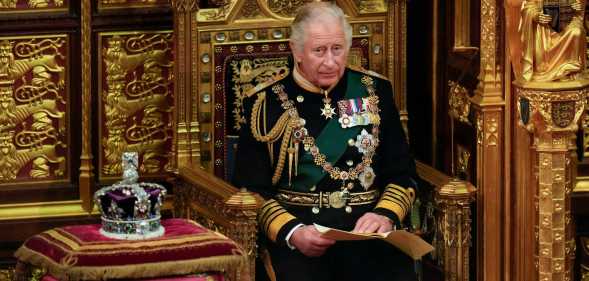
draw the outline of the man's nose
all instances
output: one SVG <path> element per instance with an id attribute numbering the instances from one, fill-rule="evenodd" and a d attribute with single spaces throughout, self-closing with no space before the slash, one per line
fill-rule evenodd
<path id="1" fill-rule="evenodd" d="M 331 50 L 330 50 L 328 51 L 327 51 L 325 59 L 323 63 L 326 66 L 330 67 L 335 65 L 335 57 Z"/>

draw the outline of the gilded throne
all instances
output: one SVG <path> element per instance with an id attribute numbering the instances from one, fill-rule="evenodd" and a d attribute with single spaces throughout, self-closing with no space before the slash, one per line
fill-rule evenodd
<path id="1" fill-rule="evenodd" d="M 175 88 L 176 146 L 178 173 L 174 205 L 175 215 L 195 219 L 214 229 L 226 234 L 240 243 L 250 257 L 249 263 L 236 272 L 230 272 L 229 277 L 238 280 L 253 280 L 255 275 L 254 261 L 257 256 L 257 229 L 256 212 L 262 199 L 244 188 L 238 189 L 223 181 L 231 179 L 238 133 L 244 121 L 242 102 L 245 92 L 263 82 L 289 70 L 289 23 L 297 10 L 306 1 L 270 1 L 238 0 L 219 3 L 214 8 L 199 8 L 195 1 L 173 1 L 176 39 L 176 81 Z M 472 201 L 474 188 L 465 182 L 453 181 L 447 176 L 426 165 L 418 163 L 418 173 L 431 187 L 422 188 L 421 201 L 407 218 L 405 223 L 412 231 L 422 234 L 436 245 L 436 263 L 432 263 L 433 267 L 445 272 L 446 278 L 468 279 L 468 256 L 470 223 L 468 203 Z M 407 113 L 405 103 L 405 1 L 374 1 L 336 1 L 348 16 L 354 32 L 349 64 L 385 74 L 391 81 L 395 94 L 394 99 L 400 111 L 403 125 L 407 124 Z M 465 215 L 443 227 L 431 227 L 434 219 L 443 220 L 457 212 Z M 458 227 L 466 229 L 464 234 L 451 232 Z M 461 241 L 457 243 L 443 243 L 447 240 Z M 423 280 L 436 280 L 428 277 Z"/>

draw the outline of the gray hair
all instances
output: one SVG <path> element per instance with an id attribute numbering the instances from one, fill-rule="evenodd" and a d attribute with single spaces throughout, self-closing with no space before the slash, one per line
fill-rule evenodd
<path id="1" fill-rule="evenodd" d="M 352 42 L 352 28 L 346 19 L 342 10 L 335 4 L 327 2 L 310 2 L 300 8 L 291 26 L 291 31 L 290 40 L 292 44 L 298 51 L 303 49 L 306 37 L 306 26 L 316 20 L 326 17 L 330 17 L 341 21 L 341 25 L 343 29 L 345 37 L 346 45 L 345 47 L 349 50 Z"/>

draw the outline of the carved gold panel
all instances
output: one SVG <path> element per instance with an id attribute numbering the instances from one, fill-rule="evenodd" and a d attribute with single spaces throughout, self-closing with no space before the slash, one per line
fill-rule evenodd
<path id="1" fill-rule="evenodd" d="M 160 7 L 169 7 L 169 0 L 98 0 L 98 10 L 107 9 L 132 8 Z"/>
<path id="2" fill-rule="evenodd" d="M 354 0 L 355 3 L 358 9 L 360 14 L 381 13 L 387 12 L 387 4 L 385 0 Z"/>
<path id="3" fill-rule="evenodd" d="M 17 183 L 33 183 L 65 181 L 69 178 L 69 125 L 69 86 L 68 60 L 69 38 L 65 35 L 44 35 L 25 37 L 0 37 L 0 185 L 13 185 Z"/>
<path id="4" fill-rule="evenodd" d="M 121 154 L 126 151 L 135 151 L 139 153 L 141 175 L 160 175 L 171 170 L 172 144 L 173 78 L 172 31 L 161 31 L 159 32 L 131 32 L 99 33 L 98 40 L 99 51 L 98 60 L 100 64 L 98 90 L 100 94 L 99 109 L 99 174 L 101 179 L 121 176 L 122 171 L 120 162 Z"/>
<path id="5" fill-rule="evenodd" d="M 7 13 L 11 13 L 34 12 L 36 13 L 41 12 L 46 12 L 67 11 L 69 8 L 69 4 L 70 0 L 0 0 L 0 14 Z"/>
<path id="6" fill-rule="evenodd" d="M 455 0 L 454 3 L 454 27 L 453 25 L 454 34 L 453 51 L 456 52 L 472 51 L 478 48 L 471 46 L 471 41 L 470 30 L 471 26 L 470 22 L 471 16 L 470 10 L 471 10 L 470 0 Z"/>

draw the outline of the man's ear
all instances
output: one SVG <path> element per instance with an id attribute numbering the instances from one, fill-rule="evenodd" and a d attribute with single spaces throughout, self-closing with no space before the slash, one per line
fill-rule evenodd
<path id="1" fill-rule="evenodd" d="M 300 63 L 302 60 L 302 54 L 301 52 L 292 41 L 289 41 L 289 45 L 294 58 L 295 63 Z"/>

